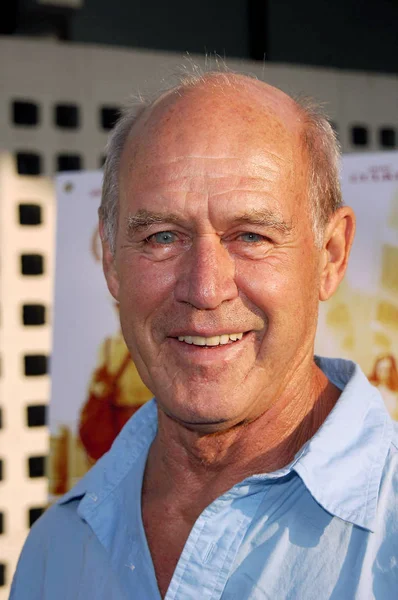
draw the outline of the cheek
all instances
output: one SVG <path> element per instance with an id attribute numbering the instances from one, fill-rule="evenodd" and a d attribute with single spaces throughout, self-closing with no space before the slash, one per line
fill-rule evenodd
<path id="1" fill-rule="evenodd" d="M 160 263 L 156 263 L 149 261 L 141 256 L 137 256 L 129 259 L 121 260 L 119 269 L 120 275 L 120 290 L 119 294 L 121 311 L 128 312 L 127 317 L 133 320 L 137 320 L 142 324 L 144 323 L 143 319 L 157 311 L 170 296 L 175 284 L 175 276 L 172 261 Z M 126 313 L 122 316 L 126 317 Z"/>
<path id="2" fill-rule="evenodd" d="M 236 273 L 236 283 L 240 290 L 257 306 L 262 309 L 270 309 L 273 301 L 285 302 L 287 293 L 294 287 L 291 275 L 287 270 L 286 264 L 270 259 L 262 262 L 255 262 L 247 261 L 237 264 Z"/>
<path id="3" fill-rule="evenodd" d="M 291 321 L 304 320 L 308 314 L 312 318 L 318 307 L 318 291 L 317 270 L 314 262 L 305 261 L 305 265 L 298 260 L 294 260 L 290 257 L 277 258 L 272 257 L 262 263 L 247 262 L 237 265 L 236 273 L 236 282 L 239 288 L 252 304 L 262 311 L 267 317 L 272 327 L 272 321 L 291 323 Z"/>

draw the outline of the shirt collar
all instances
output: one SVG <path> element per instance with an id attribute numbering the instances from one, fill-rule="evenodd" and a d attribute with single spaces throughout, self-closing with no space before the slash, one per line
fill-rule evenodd
<path id="1" fill-rule="evenodd" d="M 378 493 L 383 469 L 393 434 L 392 424 L 379 393 L 369 382 L 356 363 L 339 359 L 316 358 L 316 362 L 331 382 L 343 391 L 337 403 L 321 427 L 299 452 L 292 464 L 271 476 L 285 475 L 288 470 L 294 469 L 315 499 L 325 510 L 342 519 L 373 531 L 376 513 Z M 127 423 L 114 442 L 112 447 L 76 485 L 57 502 L 63 504 L 71 500 L 84 497 L 79 513 L 96 508 L 124 479 L 143 452 L 148 452 L 157 430 L 157 410 L 155 400 L 150 400 Z M 95 502 L 83 502 L 87 499 Z"/>
<path id="2" fill-rule="evenodd" d="M 378 494 L 383 470 L 393 435 L 393 424 L 385 408 L 384 403 L 378 391 L 370 384 L 358 365 L 350 361 L 339 359 L 316 358 L 316 362 L 331 382 L 343 391 L 335 406 L 317 432 L 302 448 L 293 467 L 299 475 L 314 498 L 325 510 L 338 517 L 351 523 L 372 531 L 375 523 Z"/>
<path id="3" fill-rule="evenodd" d="M 157 412 L 156 401 L 152 399 L 143 406 L 126 424 L 113 443 L 111 449 L 101 457 L 82 479 L 58 501 L 58 504 L 64 504 L 72 500 L 86 496 L 95 499 L 96 507 L 114 490 L 127 475 L 134 464 L 145 451 L 147 453 L 157 431 Z"/>

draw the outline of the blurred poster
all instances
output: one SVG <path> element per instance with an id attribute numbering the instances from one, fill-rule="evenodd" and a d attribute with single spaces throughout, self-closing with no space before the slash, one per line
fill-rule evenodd
<path id="1" fill-rule="evenodd" d="M 392 417 L 398 421 L 398 195 L 398 152 L 385 152 L 376 154 L 345 155 L 343 159 L 342 178 L 343 196 L 346 204 L 352 206 L 357 216 L 357 232 L 346 277 L 335 296 L 325 303 L 321 303 L 316 346 L 316 352 L 321 355 L 347 358 L 357 361 L 369 379 L 379 390 Z"/>
<path id="2" fill-rule="evenodd" d="M 49 466 L 50 500 L 70 489 L 108 448 L 125 422 L 152 395 L 140 380 L 121 335 L 117 305 L 108 292 L 102 271 L 100 243 L 97 226 L 97 211 L 100 201 L 102 172 L 87 172 L 57 177 L 57 233 L 54 330 L 52 362 L 52 392 L 50 406 L 50 425 L 51 445 Z M 321 304 L 315 352 L 321 355 L 347 358 L 358 362 L 372 383 L 378 387 L 393 418 L 398 418 L 398 152 L 392 153 L 351 155 L 344 156 L 342 173 L 344 201 L 353 207 L 357 216 L 357 233 L 346 277 L 333 299 Z"/>
<path id="3" fill-rule="evenodd" d="M 58 176 L 56 184 L 57 209 L 56 259 L 53 346 L 51 367 L 52 387 L 49 418 L 50 432 L 49 485 L 50 501 L 69 490 L 111 445 L 114 439 L 128 418 L 153 395 L 143 384 L 131 359 L 121 333 L 118 315 L 118 306 L 108 291 L 102 271 L 97 212 L 101 195 L 102 173 L 98 171 Z"/>

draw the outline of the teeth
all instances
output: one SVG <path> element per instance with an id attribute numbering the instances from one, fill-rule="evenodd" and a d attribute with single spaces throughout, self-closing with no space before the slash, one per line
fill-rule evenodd
<path id="1" fill-rule="evenodd" d="M 203 337 L 201 336 L 179 336 L 178 339 L 179 341 L 199 346 L 213 346 L 224 345 L 230 341 L 237 341 L 242 339 L 244 333 L 233 333 L 231 334 L 224 334 L 220 336 Z"/>

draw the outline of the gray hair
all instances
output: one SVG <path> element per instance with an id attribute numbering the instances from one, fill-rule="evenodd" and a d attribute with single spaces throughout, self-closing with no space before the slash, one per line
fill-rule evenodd
<path id="1" fill-rule="evenodd" d="M 324 228 L 335 211 L 343 204 L 340 185 L 339 171 L 340 149 L 335 133 L 320 105 L 308 98 L 297 97 L 293 99 L 299 110 L 304 123 L 303 144 L 309 160 L 308 189 L 311 222 L 314 234 L 315 244 L 319 249 L 322 245 Z M 146 97 L 140 96 L 124 106 L 119 119 L 110 135 L 107 145 L 103 179 L 102 197 L 98 215 L 103 223 L 104 235 L 113 254 L 116 249 L 116 238 L 118 222 L 119 184 L 120 161 L 127 138 L 139 117 L 167 92 L 178 94 L 183 90 L 205 82 L 219 87 L 234 86 L 237 73 L 214 70 L 202 73 L 197 65 L 191 65 L 194 72 L 180 76 L 178 85 L 164 89 L 154 97 Z M 244 75 L 250 79 L 258 79 L 252 75 Z"/>

